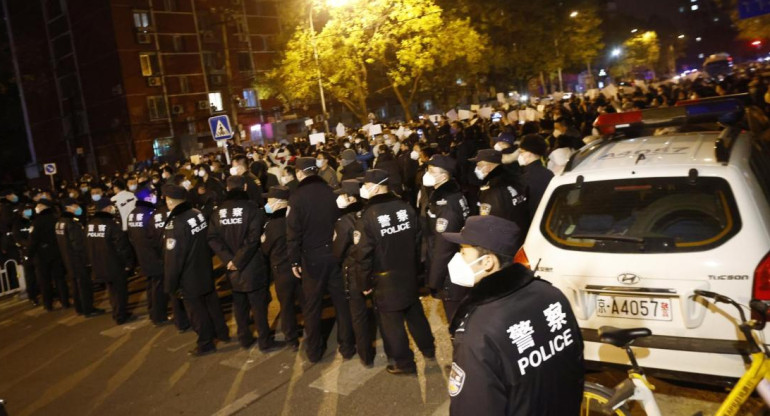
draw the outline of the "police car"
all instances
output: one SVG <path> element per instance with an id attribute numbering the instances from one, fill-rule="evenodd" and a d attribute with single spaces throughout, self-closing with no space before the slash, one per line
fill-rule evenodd
<path id="1" fill-rule="evenodd" d="M 770 143 L 751 139 L 756 136 L 740 128 L 740 121 L 722 130 L 712 121 L 743 117 L 743 103 L 737 98 L 706 100 L 686 106 L 601 115 L 595 125 L 606 137 L 590 144 L 574 155 L 563 174 L 554 178 L 549 185 L 516 260 L 537 269 L 539 275 L 561 289 L 570 301 L 585 339 L 585 357 L 589 364 L 627 364 L 627 356 L 623 350 L 598 342 L 597 328 L 604 326 L 651 328 L 653 336 L 636 341 L 635 345 L 640 364 L 654 373 L 680 378 L 727 382 L 745 372 L 746 343 L 740 338 L 734 309 L 712 307 L 693 295 L 696 289 L 718 292 L 748 306 L 751 299 L 770 300 Z M 764 329 L 766 339 L 770 340 L 770 330 Z"/>

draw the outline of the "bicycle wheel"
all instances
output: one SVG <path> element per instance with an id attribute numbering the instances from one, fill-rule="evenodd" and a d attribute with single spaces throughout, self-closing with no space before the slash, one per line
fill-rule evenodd
<path id="1" fill-rule="evenodd" d="M 609 400 L 612 396 L 614 392 L 613 390 L 596 383 L 586 382 L 584 385 L 583 402 L 582 402 L 580 415 L 591 416 L 606 415 L 602 408 Z M 622 416 L 629 416 L 632 414 L 625 403 L 612 413 L 613 415 Z"/>

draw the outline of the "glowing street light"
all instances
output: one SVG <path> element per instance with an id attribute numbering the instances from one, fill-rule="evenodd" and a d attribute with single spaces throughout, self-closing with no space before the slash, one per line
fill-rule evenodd
<path id="1" fill-rule="evenodd" d="M 622 52 L 623 51 L 619 48 L 614 48 L 611 52 L 611 56 L 616 57 L 620 56 L 620 55 Z"/>
<path id="2" fill-rule="evenodd" d="M 631 30 L 632 35 L 633 33 L 637 33 L 639 31 L 637 30 L 639 29 L 635 28 Z"/>
<path id="3" fill-rule="evenodd" d="M 684 39 L 685 37 L 685 35 L 683 34 L 679 34 L 677 38 L 680 39 Z"/>
<path id="4" fill-rule="evenodd" d="M 578 11 L 572 11 L 569 16 L 570 18 L 574 18 L 578 16 Z"/>

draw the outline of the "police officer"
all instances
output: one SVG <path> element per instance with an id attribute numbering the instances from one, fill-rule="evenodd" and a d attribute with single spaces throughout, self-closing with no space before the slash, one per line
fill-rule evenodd
<path id="1" fill-rule="evenodd" d="M 25 277 L 26 289 L 29 301 L 35 306 L 39 305 L 38 299 L 39 291 L 33 261 L 29 253 L 30 243 L 30 233 L 32 226 L 32 218 L 34 210 L 34 204 L 27 203 L 20 207 L 19 214 L 14 221 L 12 227 L 12 234 L 15 244 L 19 250 Z"/>
<path id="2" fill-rule="evenodd" d="M 267 219 L 261 239 L 261 250 L 268 259 L 270 266 L 271 272 L 280 306 L 280 314 L 281 330 L 288 345 L 296 352 L 299 347 L 299 332 L 297 320 L 297 309 L 294 304 L 299 300 L 302 304 L 301 298 L 302 294 L 299 280 L 292 273 L 286 246 L 286 217 L 288 202 L 290 194 L 289 188 L 282 186 L 271 186 L 267 195 L 267 203 L 266 207 Z"/>
<path id="3" fill-rule="evenodd" d="M 355 343 L 349 307 L 345 299 L 343 282 L 338 263 L 332 254 L 332 242 L 335 223 L 339 215 L 335 194 L 329 185 L 319 176 L 315 158 L 303 157 L 296 160 L 296 173 L 299 184 L 297 188 L 291 195 L 287 210 L 287 247 L 293 275 L 301 280 L 304 299 L 303 312 L 305 323 L 305 348 L 310 362 L 317 362 L 321 359 L 326 348 L 325 341 L 322 337 L 320 325 L 321 321 L 322 299 L 325 293 L 329 293 L 335 309 L 338 334 L 339 351 L 346 360 L 355 356 Z"/>
<path id="4" fill-rule="evenodd" d="M 417 267 L 421 234 L 418 217 L 412 207 L 387 190 L 388 172 L 372 168 L 365 174 L 360 196 L 369 201 L 362 214 L 361 229 L 354 232 L 353 241 L 356 246 L 354 252 L 360 268 L 359 285 L 365 295 L 374 292 L 374 299 L 380 320 L 381 330 L 387 353 L 394 363 L 387 366 L 387 371 L 392 374 L 416 374 L 416 366 L 404 325 L 405 320 L 411 334 L 425 358 L 435 358 L 434 340 L 418 294 Z"/>
<path id="5" fill-rule="evenodd" d="M 530 221 L 526 195 L 517 172 L 514 168 L 502 164 L 502 155 L 499 151 L 492 149 L 483 149 L 478 152 L 476 157 L 470 160 L 476 163 L 475 173 L 478 178 L 484 182 L 479 191 L 479 215 L 494 215 L 516 223 L 519 228 L 526 231 L 520 234 L 520 238 L 524 237 Z"/>
<path id="6" fill-rule="evenodd" d="M 161 291 L 169 300 L 172 306 L 172 311 L 174 324 L 180 334 L 189 330 L 191 326 L 190 321 L 182 300 L 176 296 L 169 296 L 165 288 L 165 269 L 162 264 L 165 255 L 164 246 L 165 248 L 164 231 L 170 211 L 163 198 L 156 197 L 156 208 L 152 217 L 152 226 L 154 230 L 153 235 L 156 240 L 156 244 L 161 248 L 160 260 L 162 269 L 160 274 L 164 277 L 161 283 Z M 156 190 L 160 195 L 162 188 Z"/>
<path id="7" fill-rule="evenodd" d="M 461 233 L 444 233 L 442 237 L 462 247 L 449 263 L 449 272 L 453 283 L 473 288 L 459 307 L 450 326 L 450 332 L 453 336 L 453 363 L 449 378 L 448 389 L 451 398 L 450 415 L 578 415 L 581 405 L 584 373 L 582 340 L 580 330 L 568 301 L 561 291 L 535 276 L 528 268 L 512 262 L 521 231 L 515 223 L 493 216 L 469 217 Z"/>
<path id="8" fill-rule="evenodd" d="M 105 282 L 107 286 L 114 321 L 119 325 L 137 319 L 128 310 L 128 272 L 134 268 L 134 262 L 133 253 L 126 234 L 122 229 L 121 221 L 116 217 L 116 209 L 108 198 L 104 198 L 95 203 L 96 212 L 87 224 L 86 245 L 92 267 L 92 272 L 95 280 Z"/>
<path id="9" fill-rule="evenodd" d="M 84 214 L 83 209 L 75 199 L 69 198 L 63 201 L 64 210 L 56 225 L 56 231 L 58 246 L 65 266 L 73 287 L 73 296 L 76 312 L 87 317 L 92 317 L 104 314 L 104 309 L 95 308 L 93 304 L 93 287 L 91 277 L 86 267 L 88 263 L 88 255 L 86 247 L 86 235 L 82 220 Z"/>
<path id="10" fill-rule="evenodd" d="M 171 209 L 164 232 L 165 244 L 164 264 L 166 293 L 181 298 L 189 315 L 193 327 L 198 335 L 197 346 L 187 353 L 192 356 L 200 356 L 215 352 L 214 336 L 225 343 L 230 341 L 229 330 L 225 322 L 217 293 L 214 286 L 211 253 L 207 243 L 207 223 L 202 213 L 194 209 L 191 203 L 185 201 L 188 192 L 179 185 L 165 184 L 163 190 L 167 205 Z"/>
<path id="11" fill-rule="evenodd" d="M 60 302 L 64 308 L 69 308 L 69 292 L 65 277 L 65 272 L 58 246 L 55 231 L 57 219 L 53 204 L 49 199 L 39 199 L 35 206 L 35 215 L 32 221 L 32 228 L 30 232 L 29 256 L 33 259 L 39 287 L 42 293 L 44 308 L 51 312 L 53 308 L 53 289 L 51 285 L 55 284 L 58 292 Z"/>
<path id="12" fill-rule="evenodd" d="M 250 348 L 255 342 L 249 323 L 251 311 L 257 329 L 260 350 L 265 351 L 281 346 L 275 343 L 270 335 L 270 329 L 267 316 L 267 310 L 270 299 L 267 269 L 259 249 L 264 216 L 260 208 L 250 200 L 246 191 L 246 179 L 242 176 L 236 175 L 227 178 L 227 193 L 225 201 L 218 207 L 211 219 L 208 234 L 208 244 L 226 266 L 226 273 L 231 283 L 233 300 L 233 310 L 237 326 L 238 339 L 244 349 Z"/>
<path id="13" fill-rule="evenodd" d="M 359 199 L 359 189 L 361 185 L 359 180 L 343 180 L 341 188 L 336 191 L 337 196 L 337 206 L 342 210 L 342 214 L 335 224 L 333 243 L 333 254 L 341 263 L 346 295 L 348 299 L 356 341 L 356 347 L 359 357 L 364 365 L 368 367 L 373 365 L 375 355 L 373 323 L 374 319 L 373 310 L 367 306 L 367 296 L 363 294 L 364 288 L 358 286 L 359 281 L 357 277 L 358 267 L 354 253 L 353 237 L 361 218 L 361 211 L 363 206 Z"/>
<path id="14" fill-rule="evenodd" d="M 547 154 L 547 145 L 543 137 L 537 134 L 530 134 L 523 137 L 520 143 L 520 147 L 518 161 L 523 173 L 523 182 L 525 185 L 529 208 L 529 218 L 534 217 L 535 212 L 541 200 L 550 181 L 554 176 L 553 172 L 546 168 L 541 158 Z"/>
<path id="15" fill-rule="evenodd" d="M 427 213 L 428 231 L 428 254 L 429 262 L 427 283 L 429 288 L 440 293 L 448 323 L 452 317 L 459 303 L 467 293 L 467 289 L 451 283 L 447 269 L 447 264 L 451 258 L 457 251 L 458 247 L 442 238 L 441 234 L 445 232 L 457 232 L 461 230 L 469 213 L 468 203 L 461 191 L 460 185 L 452 178 L 452 174 L 455 170 L 456 164 L 455 160 L 450 157 L 442 155 L 433 155 L 428 162 L 428 168 L 422 181 L 425 186 L 432 185 L 434 190 L 430 196 Z"/>
<path id="16" fill-rule="evenodd" d="M 247 184 L 247 191 L 249 198 L 260 206 L 262 205 L 262 185 L 259 179 L 250 172 L 248 164 L 250 162 L 246 156 L 241 154 L 232 158 L 232 166 L 230 169 L 231 176 L 243 176 Z"/>
<path id="17" fill-rule="evenodd" d="M 154 218 L 156 207 L 157 197 L 147 188 L 138 191 L 136 195 L 137 199 L 134 209 L 127 215 L 128 237 L 143 273 L 147 278 L 147 296 L 150 319 L 156 327 L 165 324 L 168 320 L 167 312 L 168 306 L 168 297 L 163 288 L 163 267 L 162 258 L 163 252 L 161 242 L 162 228 L 155 228 Z"/>

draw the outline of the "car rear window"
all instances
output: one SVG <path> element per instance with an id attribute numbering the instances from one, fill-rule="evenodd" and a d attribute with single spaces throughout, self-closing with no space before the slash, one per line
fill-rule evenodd
<path id="1" fill-rule="evenodd" d="M 580 185 L 566 185 L 556 188 L 549 201 L 541 225 L 542 234 L 552 243 L 565 249 L 597 252 L 636 253 L 687 252 L 708 250 L 724 243 L 740 230 L 741 222 L 732 192 L 724 178 L 700 177 L 691 180 L 686 177 L 652 178 L 584 182 Z"/>

